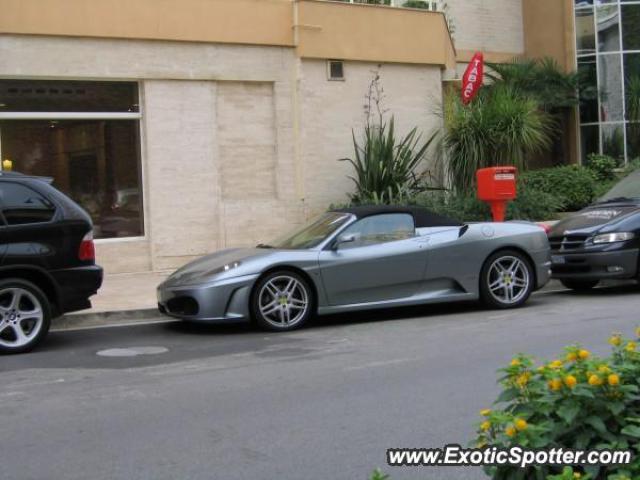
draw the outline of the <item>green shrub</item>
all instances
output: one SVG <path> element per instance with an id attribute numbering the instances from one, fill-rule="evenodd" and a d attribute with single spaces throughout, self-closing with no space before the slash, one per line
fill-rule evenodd
<path id="1" fill-rule="evenodd" d="M 617 161 L 613 158 L 607 155 L 591 154 L 588 157 L 586 166 L 591 170 L 598 181 L 609 181 L 615 179 L 616 175 L 615 169 L 617 168 Z"/>
<path id="2" fill-rule="evenodd" d="M 554 194 L 526 186 L 523 181 L 518 182 L 517 198 L 508 204 L 506 215 L 507 220 L 522 220 L 537 221 L 552 220 L 556 218 L 558 212 L 562 210 L 563 206 L 563 200 Z"/>
<path id="3" fill-rule="evenodd" d="M 402 205 L 414 205 L 426 208 L 435 213 L 468 222 L 491 221 L 492 217 L 489 205 L 482 201 L 478 200 L 475 194 L 459 194 L 448 191 L 428 191 L 417 195 L 401 197 L 399 201 L 392 203 Z M 519 186 L 517 199 L 507 205 L 506 220 L 523 220 L 536 221 L 554 219 L 557 212 L 561 209 L 562 203 L 556 196 L 543 192 Z M 332 204 L 329 209 L 335 209 L 352 205 L 368 205 L 381 203 L 375 198 L 360 198 L 347 204 Z"/>
<path id="4" fill-rule="evenodd" d="M 418 192 L 424 188 L 423 178 L 424 174 L 417 171 L 435 137 L 433 136 L 423 143 L 415 127 L 402 139 L 396 138 L 394 118 L 392 117 L 388 124 L 381 119 L 378 125 L 368 123 L 365 127 L 364 138 L 361 144 L 353 133 L 354 159 L 346 158 L 339 161 L 348 161 L 354 168 L 355 176 L 350 176 L 356 186 L 356 191 L 351 196 L 352 201 L 360 203 L 373 201 L 373 203 L 401 203 L 405 198 Z"/>
<path id="5" fill-rule="evenodd" d="M 590 204 L 595 197 L 596 193 L 596 180 L 593 173 L 589 169 L 575 165 L 569 165 L 526 172 L 521 175 L 521 180 L 526 189 L 530 189 L 547 193 L 556 196 L 565 210 L 572 211 L 581 209 Z"/>
<path id="6" fill-rule="evenodd" d="M 610 357 L 598 358 L 578 345 L 567 347 L 562 358 L 536 366 L 532 358 L 521 354 L 515 357 L 508 367 L 501 369 L 502 376 L 500 380 L 503 390 L 497 401 L 498 409 L 482 411 L 483 420 L 479 427 L 476 442 L 480 448 L 493 446 L 509 448 L 514 445 L 545 449 L 556 447 L 585 450 L 618 449 L 630 449 L 635 457 L 630 465 L 600 467 L 596 466 L 575 468 L 571 473 L 588 474 L 598 479 L 640 478 L 640 403 L 638 397 L 640 382 L 640 353 L 637 348 L 637 340 L 629 341 L 616 334 L 609 339 L 614 351 Z M 562 480 L 569 470 L 546 466 L 535 466 L 524 470 L 509 466 L 493 467 L 485 469 L 493 479 L 543 478 L 556 473 Z M 635 335 L 640 336 L 640 328 Z"/>

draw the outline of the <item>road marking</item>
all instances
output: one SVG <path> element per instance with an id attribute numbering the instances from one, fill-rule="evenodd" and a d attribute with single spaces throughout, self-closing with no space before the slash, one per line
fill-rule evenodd
<path id="1" fill-rule="evenodd" d="M 418 358 L 405 358 L 401 359 L 397 359 L 386 361 L 380 361 L 368 363 L 366 364 L 347 367 L 344 368 L 345 371 L 352 371 L 364 369 L 381 367 L 403 363 L 407 363 L 418 360 Z"/>

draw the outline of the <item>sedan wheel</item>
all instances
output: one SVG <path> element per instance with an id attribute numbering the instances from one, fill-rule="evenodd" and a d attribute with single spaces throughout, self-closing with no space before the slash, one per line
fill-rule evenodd
<path id="1" fill-rule="evenodd" d="M 492 255 L 485 263 L 481 276 L 481 294 L 483 301 L 491 307 L 502 308 L 510 308 L 522 305 L 528 298 L 533 288 L 534 276 L 528 260 L 519 253 L 514 251 L 503 251 Z"/>
<path id="2" fill-rule="evenodd" d="M 47 335 L 50 324 L 50 309 L 46 297 L 38 287 L 29 282 L 15 279 L 17 280 L 5 280 L 0 283 L 0 353 L 22 353 L 30 350 Z"/>
<path id="3" fill-rule="evenodd" d="M 301 276 L 293 272 L 282 271 L 273 273 L 260 280 L 255 288 L 252 303 L 252 310 L 253 316 L 259 326 L 267 329 L 280 331 L 294 329 L 303 325 L 311 315 L 313 302 L 313 297 L 308 284 Z"/>

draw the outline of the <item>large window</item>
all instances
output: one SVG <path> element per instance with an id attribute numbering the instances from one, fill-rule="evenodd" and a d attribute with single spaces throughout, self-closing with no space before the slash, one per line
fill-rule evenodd
<path id="1" fill-rule="evenodd" d="M 614 157 L 622 164 L 640 156 L 640 0 L 575 0 L 576 46 L 578 68 L 582 75 L 580 112 L 582 157 L 584 162 L 590 153 L 602 153 Z"/>
<path id="2" fill-rule="evenodd" d="M 0 158 L 4 167 L 21 173 L 53 177 L 55 186 L 81 205 L 93 217 L 95 238 L 115 238 L 144 235 L 141 181 L 138 94 L 137 84 L 132 82 L 29 81 L 23 80 L 0 80 Z"/>

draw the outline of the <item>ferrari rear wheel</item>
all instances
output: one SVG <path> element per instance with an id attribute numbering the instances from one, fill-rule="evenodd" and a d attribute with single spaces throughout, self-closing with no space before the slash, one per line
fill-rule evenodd
<path id="1" fill-rule="evenodd" d="M 275 331 L 286 331 L 299 328 L 305 324 L 312 314 L 314 301 L 313 293 L 307 281 L 297 273 L 285 270 L 270 273 L 258 281 L 254 289 L 251 302 L 252 317 L 259 326 L 264 329 Z"/>
<path id="2" fill-rule="evenodd" d="M 491 255 L 486 261 L 481 271 L 480 290 L 482 301 L 490 307 L 503 309 L 521 306 L 528 298 L 533 290 L 534 282 L 534 273 L 529 261 L 521 253 L 511 250 L 503 250 Z"/>

